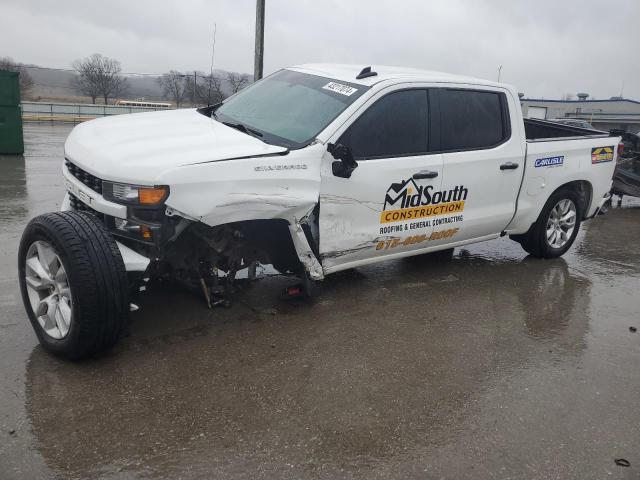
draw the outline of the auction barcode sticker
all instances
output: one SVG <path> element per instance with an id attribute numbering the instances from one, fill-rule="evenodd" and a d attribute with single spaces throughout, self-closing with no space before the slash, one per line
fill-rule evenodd
<path id="1" fill-rule="evenodd" d="M 334 82 L 330 82 L 321 88 L 329 90 L 342 95 L 349 96 L 356 92 L 357 90 L 356 88 Z"/>

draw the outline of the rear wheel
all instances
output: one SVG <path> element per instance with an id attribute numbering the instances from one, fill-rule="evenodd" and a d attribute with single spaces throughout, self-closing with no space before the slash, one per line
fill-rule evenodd
<path id="1" fill-rule="evenodd" d="M 113 238 L 101 223 L 93 215 L 77 212 L 48 213 L 35 218 L 27 226 L 21 240 L 19 252 L 19 278 L 23 302 L 29 318 L 42 346 L 51 353 L 70 359 L 78 359 L 96 354 L 114 345 L 125 330 L 129 305 L 127 276 L 119 250 Z"/>
<path id="2" fill-rule="evenodd" d="M 527 252 L 533 256 L 543 258 L 555 258 L 561 256 L 571 247 L 574 242 L 580 227 L 582 215 L 582 206 L 578 195 L 574 190 L 563 189 L 554 193 L 546 203 L 537 220 L 525 234 L 511 236 L 512 239 L 518 241 Z"/>

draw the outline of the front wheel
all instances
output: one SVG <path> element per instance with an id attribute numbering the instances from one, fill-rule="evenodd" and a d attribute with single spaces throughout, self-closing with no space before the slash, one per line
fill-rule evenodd
<path id="1" fill-rule="evenodd" d="M 574 242 L 580 227 L 582 215 L 582 209 L 580 199 L 577 193 L 573 190 L 563 189 L 552 194 L 543 208 L 537 220 L 525 234 L 511 236 L 512 239 L 518 241 L 527 252 L 533 256 L 543 258 L 555 258 L 561 256 L 571 247 Z"/>
<path id="2" fill-rule="evenodd" d="M 96 354 L 114 345 L 125 330 L 129 305 L 127 276 L 123 261 L 115 241 L 100 221 L 90 214 L 78 212 L 61 212 L 42 215 L 33 219 L 27 226 L 21 239 L 18 257 L 19 279 L 24 306 L 31 323 L 42 346 L 48 351 L 59 356 L 75 360 Z"/>

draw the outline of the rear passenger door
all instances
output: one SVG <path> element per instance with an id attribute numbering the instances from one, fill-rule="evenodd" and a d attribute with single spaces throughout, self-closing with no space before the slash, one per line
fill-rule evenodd
<path id="1" fill-rule="evenodd" d="M 443 154 L 443 192 L 450 192 L 457 202 L 458 210 L 447 216 L 434 220 L 434 234 L 442 233 L 442 238 L 429 243 L 431 246 L 481 238 L 501 233 L 513 217 L 524 168 L 524 147 L 518 135 L 512 132 L 509 111 L 515 111 L 512 97 L 499 89 L 434 88 L 430 91 L 432 100 L 432 122 L 439 124 L 439 144 L 435 148 Z"/>

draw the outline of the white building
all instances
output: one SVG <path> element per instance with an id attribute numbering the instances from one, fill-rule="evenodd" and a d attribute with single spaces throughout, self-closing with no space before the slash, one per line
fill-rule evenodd
<path id="1" fill-rule="evenodd" d="M 521 102 L 524 118 L 556 119 L 563 118 L 577 118 L 588 121 L 597 129 L 608 131 L 612 129 L 620 129 L 634 133 L 640 131 L 640 101 L 616 98 L 608 100 L 587 100 L 584 94 L 579 94 L 579 100 L 551 100 L 522 98 Z"/>

